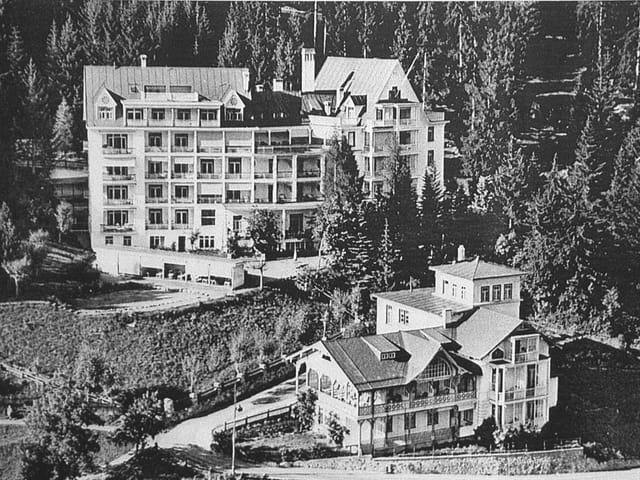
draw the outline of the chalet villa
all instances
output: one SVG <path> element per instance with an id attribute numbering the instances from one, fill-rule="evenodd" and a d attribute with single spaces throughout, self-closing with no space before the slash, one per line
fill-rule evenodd
<path id="1" fill-rule="evenodd" d="M 551 378 L 548 345 L 537 331 L 519 318 L 521 271 L 476 259 L 466 260 L 462 246 L 456 263 L 431 267 L 435 274 L 436 287 L 375 294 L 377 313 L 377 335 L 317 342 L 297 364 L 298 371 L 306 368 L 306 388 L 314 389 L 318 394 L 316 427 L 321 429 L 332 412 L 350 431 L 344 445 L 357 445 L 363 453 L 370 453 L 373 448 L 401 447 L 405 445 L 423 447 L 471 436 L 486 417 L 493 416 L 501 428 L 529 423 L 538 428 L 548 421 L 550 408 L 555 406 L 557 398 L 557 378 Z"/>

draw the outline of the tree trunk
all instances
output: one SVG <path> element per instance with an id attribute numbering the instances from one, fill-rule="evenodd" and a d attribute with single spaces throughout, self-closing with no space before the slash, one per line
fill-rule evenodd
<path id="1" fill-rule="evenodd" d="M 636 52 L 635 75 L 634 91 L 635 103 L 639 102 L 638 101 L 638 91 L 640 80 L 640 6 L 638 9 L 638 24 L 637 29 Z"/>

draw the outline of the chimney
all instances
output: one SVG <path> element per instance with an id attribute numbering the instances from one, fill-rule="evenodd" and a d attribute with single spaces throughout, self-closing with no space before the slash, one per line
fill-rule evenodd
<path id="1" fill-rule="evenodd" d="M 302 60 L 301 77 L 301 81 L 302 93 L 311 92 L 315 91 L 315 48 L 302 48 L 301 51 Z"/>
<path id="2" fill-rule="evenodd" d="M 245 68 L 246 69 L 242 69 L 243 83 L 243 88 L 244 92 L 249 92 L 250 76 L 249 70 Z"/>
<path id="3" fill-rule="evenodd" d="M 457 255 L 457 261 L 459 261 L 460 262 L 465 260 L 466 258 L 466 254 L 464 245 L 460 245 L 458 248 Z"/>
<path id="4" fill-rule="evenodd" d="M 139 56 L 140 60 L 140 65 L 142 68 L 146 68 L 147 66 L 147 56 L 146 54 L 142 54 Z"/>
<path id="5" fill-rule="evenodd" d="M 275 92 L 283 92 L 284 90 L 284 80 L 280 79 L 275 79 L 274 78 L 272 91 Z"/>
<path id="6" fill-rule="evenodd" d="M 453 310 L 449 308 L 444 308 L 442 312 L 442 318 L 445 326 L 450 323 L 451 323 L 452 319 Z"/>
<path id="7" fill-rule="evenodd" d="M 332 111 L 331 106 L 331 101 L 329 100 L 325 100 L 323 103 L 324 107 L 324 111 L 326 116 L 331 116 Z"/>

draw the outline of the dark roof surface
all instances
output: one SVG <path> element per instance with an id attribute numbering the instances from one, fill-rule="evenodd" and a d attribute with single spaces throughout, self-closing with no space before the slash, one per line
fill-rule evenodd
<path id="1" fill-rule="evenodd" d="M 484 261 L 477 257 L 471 260 L 466 260 L 450 264 L 433 266 L 429 267 L 430 270 L 443 273 L 465 279 L 470 280 L 474 280 L 499 277 L 521 275 L 525 272 L 503 265 Z"/>
<path id="2" fill-rule="evenodd" d="M 374 297 L 388 300 L 400 303 L 407 306 L 439 315 L 441 315 L 444 309 L 450 309 L 454 312 L 460 312 L 468 310 L 474 307 L 469 305 L 460 303 L 434 295 L 435 288 L 431 287 L 427 288 L 421 288 L 410 290 L 404 290 L 388 292 L 374 293 Z"/>

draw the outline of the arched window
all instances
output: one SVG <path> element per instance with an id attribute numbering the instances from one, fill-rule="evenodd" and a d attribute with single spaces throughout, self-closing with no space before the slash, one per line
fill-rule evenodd
<path id="1" fill-rule="evenodd" d="M 319 379 L 318 374 L 315 370 L 311 369 L 309 369 L 308 376 L 308 386 L 313 389 L 317 390 L 319 386 Z"/>
<path id="2" fill-rule="evenodd" d="M 327 376 L 323 374 L 320 378 L 320 391 L 324 393 L 329 393 L 330 395 L 331 387 L 331 379 Z"/>
<path id="3" fill-rule="evenodd" d="M 452 375 L 452 369 L 448 362 L 444 361 L 442 358 L 438 358 L 431 363 L 419 376 L 422 379 L 435 379 L 446 378 Z"/>

